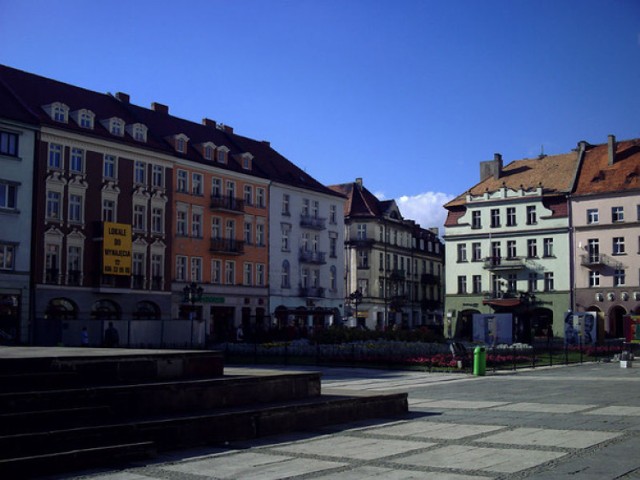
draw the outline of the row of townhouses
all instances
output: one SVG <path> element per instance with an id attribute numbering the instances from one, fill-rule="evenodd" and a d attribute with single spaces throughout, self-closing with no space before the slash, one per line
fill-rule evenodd
<path id="1" fill-rule="evenodd" d="M 172 116 L 168 106 L 154 102 L 149 109 L 134 105 L 126 93 L 102 94 L 0 65 L 0 334 L 8 341 L 42 344 L 78 344 L 82 327 L 88 328 L 92 344 L 98 344 L 109 321 L 118 327 L 123 343 L 134 345 L 196 345 L 232 339 L 239 325 L 247 335 L 274 329 L 302 332 L 342 322 L 368 327 L 443 325 L 443 276 L 444 248 L 436 233 L 402 218 L 395 202 L 380 202 L 362 187 L 361 179 L 351 185 L 324 186 L 273 149 L 269 143 L 237 135 L 232 128 L 206 118 L 199 124 Z"/>
<path id="2" fill-rule="evenodd" d="M 594 312 L 597 319 L 597 338 L 624 337 L 624 315 L 640 314 L 640 139 L 619 142 L 610 134 L 607 143 L 592 145 L 582 140 L 571 153 L 514 161 L 504 167 L 500 154 L 480 164 L 480 182 L 444 206 L 448 212 L 445 227 L 446 262 L 446 297 L 445 330 L 453 337 L 472 339 L 474 315 L 511 314 L 513 341 L 529 342 L 536 337 L 563 336 L 567 312 Z"/>

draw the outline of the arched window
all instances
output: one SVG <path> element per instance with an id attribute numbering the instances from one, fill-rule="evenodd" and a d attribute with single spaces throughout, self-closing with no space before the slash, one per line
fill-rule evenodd
<path id="1" fill-rule="evenodd" d="M 98 320 L 121 320 L 121 310 L 118 304 L 110 300 L 103 299 L 95 302 L 92 307 L 91 314 L 91 318 Z"/>
<path id="2" fill-rule="evenodd" d="M 161 316 L 160 309 L 157 304 L 149 301 L 141 301 L 137 302 L 135 310 L 133 314 L 134 318 L 138 319 L 159 320 Z"/>
<path id="3" fill-rule="evenodd" d="M 66 298 L 54 298 L 49 301 L 45 312 L 48 319 L 73 320 L 78 318 L 78 307 L 74 302 Z"/>

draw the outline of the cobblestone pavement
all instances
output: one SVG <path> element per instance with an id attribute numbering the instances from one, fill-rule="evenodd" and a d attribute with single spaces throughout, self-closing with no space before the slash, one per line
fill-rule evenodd
<path id="1" fill-rule="evenodd" d="M 120 471 L 94 471 L 71 478 L 134 480 L 165 479 L 195 480 L 210 479 L 390 479 L 482 480 L 487 479 L 640 479 L 640 368 L 620 368 L 619 363 L 599 363 L 538 369 L 477 377 L 467 375 L 349 369 L 312 369 L 323 371 L 323 391 L 340 390 L 403 391 L 409 393 L 410 414 L 406 418 L 365 422 L 229 445 L 225 448 L 205 448 L 164 455 L 146 465 L 134 465 Z"/>

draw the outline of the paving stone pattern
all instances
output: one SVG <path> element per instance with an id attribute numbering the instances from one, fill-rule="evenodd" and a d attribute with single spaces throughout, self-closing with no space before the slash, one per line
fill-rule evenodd
<path id="1" fill-rule="evenodd" d="M 166 455 L 147 465 L 133 465 L 123 470 L 86 472 L 72 478 L 132 480 L 168 479 L 187 480 L 218 479 L 347 479 L 432 479 L 445 480 L 522 479 L 640 479 L 640 368 L 622 369 L 616 362 L 539 369 L 476 377 L 466 375 L 348 369 L 323 369 L 323 391 L 404 391 L 409 393 L 410 415 L 404 419 L 362 423 L 270 438 L 219 448 L 205 448 Z"/>

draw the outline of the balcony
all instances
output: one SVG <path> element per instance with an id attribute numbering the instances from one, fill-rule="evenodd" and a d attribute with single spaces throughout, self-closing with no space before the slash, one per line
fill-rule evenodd
<path id="1" fill-rule="evenodd" d="M 163 277 L 161 276 L 152 276 L 151 281 L 151 289 L 154 290 L 162 290 L 163 288 Z"/>
<path id="2" fill-rule="evenodd" d="M 59 282 L 60 273 L 58 269 L 54 268 L 47 268 L 45 271 L 45 283 L 50 284 L 58 284 Z"/>
<path id="3" fill-rule="evenodd" d="M 375 240 L 370 238 L 358 238 L 354 239 L 348 240 L 345 243 L 350 246 L 352 246 L 356 248 L 370 248 L 375 244 Z"/>
<path id="4" fill-rule="evenodd" d="M 76 286 L 80 286 L 82 281 L 82 272 L 79 270 L 69 270 L 67 273 L 67 284 L 69 285 Z"/>
<path id="5" fill-rule="evenodd" d="M 312 251 L 301 249 L 299 253 L 299 260 L 301 263 L 316 264 L 326 264 L 326 253 L 324 252 Z"/>
<path id="6" fill-rule="evenodd" d="M 240 240 L 223 238 L 212 238 L 210 242 L 210 246 L 209 251 L 213 253 L 220 253 L 234 255 L 239 255 L 244 253 L 244 242 Z"/>
<path id="7" fill-rule="evenodd" d="M 245 207 L 244 200 L 238 198 L 226 196 L 211 195 L 210 204 L 211 210 L 224 211 L 234 213 L 244 213 Z"/>
<path id="8" fill-rule="evenodd" d="M 145 285 L 145 276 L 140 274 L 133 274 L 131 278 L 131 288 L 134 289 L 144 289 Z"/>
<path id="9" fill-rule="evenodd" d="M 608 267 L 616 269 L 622 269 L 624 264 L 607 255 L 603 254 L 586 254 L 581 256 L 581 265 L 588 268 L 593 269 L 605 268 Z"/>
<path id="10" fill-rule="evenodd" d="M 405 270 L 398 269 L 394 269 L 389 271 L 389 280 L 393 282 L 399 282 L 404 281 L 406 277 L 405 272 Z"/>
<path id="11" fill-rule="evenodd" d="M 325 298 L 325 289 L 322 287 L 300 287 L 299 292 L 299 296 L 303 297 L 316 298 Z"/>
<path id="12" fill-rule="evenodd" d="M 484 259 L 484 269 L 492 271 L 507 271 L 520 270 L 525 268 L 525 259 L 521 257 L 509 257 L 505 258 L 499 257 L 488 257 Z"/>
<path id="13" fill-rule="evenodd" d="M 300 227 L 307 228 L 317 230 L 324 230 L 326 227 L 326 218 L 320 218 L 309 215 L 302 214 L 300 217 Z"/>

